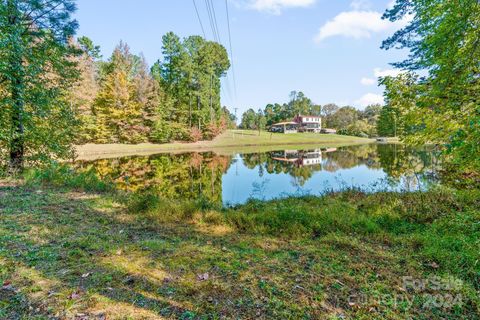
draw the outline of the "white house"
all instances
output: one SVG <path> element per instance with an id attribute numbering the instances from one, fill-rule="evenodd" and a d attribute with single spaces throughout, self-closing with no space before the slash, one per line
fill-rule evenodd
<path id="1" fill-rule="evenodd" d="M 309 132 L 320 133 L 322 128 L 322 123 L 321 118 L 320 116 L 306 115 L 298 115 L 294 118 L 294 122 L 298 123 L 299 125 L 298 131 L 303 132 Z"/>

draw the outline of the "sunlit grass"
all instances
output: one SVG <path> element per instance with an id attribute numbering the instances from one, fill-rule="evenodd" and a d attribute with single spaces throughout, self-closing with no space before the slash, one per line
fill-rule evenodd
<path id="1" fill-rule="evenodd" d="M 400 319 L 422 315 L 426 318 L 474 319 L 480 310 L 479 286 L 480 216 L 479 191 L 437 189 L 424 193 L 390 193 L 366 194 L 356 191 L 348 191 L 317 197 L 290 198 L 265 202 L 255 200 L 234 208 L 218 208 L 203 202 L 166 200 L 151 192 L 130 194 L 108 193 L 84 193 L 80 183 L 73 188 L 54 188 L 44 179 L 24 186 L 0 186 L 0 281 L 6 289 L 0 290 L 0 318 L 46 319 L 50 317 L 73 318 L 79 314 L 110 319 L 217 318 L 357 318 Z M 402 277 L 407 276 L 422 279 L 432 276 L 457 279 L 462 285 L 452 293 L 461 293 L 464 300 L 461 308 L 423 308 L 423 294 L 403 290 Z M 413 303 L 394 306 L 374 300 L 385 295 L 407 297 Z M 361 294 L 371 299 L 358 304 L 348 303 L 352 294 Z"/>
<path id="2" fill-rule="evenodd" d="M 337 147 L 370 143 L 374 142 L 375 140 L 350 136 L 307 133 L 288 134 L 272 133 L 264 131 L 259 132 L 250 130 L 229 130 L 216 138 L 212 141 L 203 141 L 195 143 L 140 144 L 136 145 L 114 144 L 100 145 L 88 144 L 90 145 L 77 146 L 78 159 L 85 160 L 91 160 L 103 158 L 111 158 L 130 155 L 148 155 L 158 153 L 171 152 L 193 152 L 214 151 L 220 154 L 232 154 L 238 152 L 246 153 L 250 152 L 271 151 L 286 148 L 299 149 L 313 147 Z"/>

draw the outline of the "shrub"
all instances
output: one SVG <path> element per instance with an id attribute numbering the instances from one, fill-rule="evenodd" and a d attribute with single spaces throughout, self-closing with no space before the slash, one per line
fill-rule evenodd
<path id="1" fill-rule="evenodd" d="M 159 222 L 188 221 L 195 217 L 195 213 L 199 211 L 196 203 L 189 201 L 175 201 L 166 199 L 160 196 L 159 192 L 154 189 L 144 190 L 129 195 L 127 199 L 127 209 L 130 214 L 143 214 Z"/>
<path id="2" fill-rule="evenodd" d="M 200 141 L 203 137 L 201 130 L 196 127 L 192 127 L 190 130 L 190 139 L 188 139 L 192 142 L 196 142 Z"/>
<path id="3" fill-rule="evenodd" d="M 204 133 L 204 138 L 207 140 L 211 140 L 215 138 L 215 137 L 219 135 L 226 130 L 226 123 L 224 119 L 223 118 L 217 123 L 212 123 L 208 124 Z"/>
<path id="4" fill-rule="evenodd" d="M 220 212 L 211 210 L 212 211 L 208 211 L 203 214 L 203 221 L 208 224 L 219 225 L 220 225 L 225 222 L 224 219 L 224 217 Z"/>
<path id="5" fill-rule="evenodd" d="M 71 188 L 72 189 L 93 192 L 104 192 L 113 191 L 115 188 L 113 184 L 109 181 L 104 181 L 99 178 L 95 170 L 91 169 L 84 172 L 79 172 L 68 166 L 70 165 L 53 163 L 43 168 L 33 169 L 28 171 L 24 174 L 25 184 L 28 186 L 47 186 Z"/>

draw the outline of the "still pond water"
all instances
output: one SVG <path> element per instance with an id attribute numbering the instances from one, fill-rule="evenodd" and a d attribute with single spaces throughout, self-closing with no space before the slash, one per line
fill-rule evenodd
<path id="1" fill-rule="evenodd" d="M 295 195 L 318 195 L 326 192 L 355 187 L 371 192 L 386 190 L 408 191 L 423 190 L 438 182 L 436 176 L 440 165 L 434 153 L 426 148 L 416 149 L 408 149 L 401 145 L 389 144 L 370 144 L 358 146 L 324 149 L 290 150 L 282 150 L 260 153 L 220 155 L 211 152 L 207 153 L 164 154 L 142 157 L 130 157 L 75 163 L 82 170 L 95 170 L 101 178 L 113 180 L 120 189 L 135 191 L 147 188 L 155 188 L 162 196 L 172 199 L 194 199 L 203 198 L 226 206 L 245 203 L 249 198 L 270 199 Z"/>

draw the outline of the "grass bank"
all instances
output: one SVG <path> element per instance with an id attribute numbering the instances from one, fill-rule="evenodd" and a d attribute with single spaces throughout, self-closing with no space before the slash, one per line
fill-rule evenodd
<path id="1" fill-rule="evenodd" d="M 61 187 L 72 173 L 65 171 L 30 174 L 25 183 L 11 182 L 0 185 L 0 319 L 209 319 L 232 318 L 257 319 L 478 319 L 480 312 L 480 239 L 480 191 L 433 190 L 427 193 L 398 194 L 394 193 L 365 194 L 357 191 L 349 191 L 318 197 L 292 198 L 267 202 L 255 201 L 230 209 L 217 208 L 204 201 L 173 202 L 160 198 L 153 192 L 134 194 L 118 194 L 87 174 L 76 178 L 68 187 Z"/>
<path id="2" fill-rule="evenodd" d="M 146 155 L 158 153 L 162 153 L 214 151 L 220 154 L 229 155 L 238 152 L 263 152 L 287 148 L 330 147 L 337 147 L 350 145 L 371 143 L 376 140 L 349 136 L 306 133 L 288 134 L 273 133 L 244 130 L 229 130 L 212 141 L 202 141 L 195 143 L 140 144 L 136 145 L 111 144 L 101 145 L 89 144 L 76 147 L 79 160 L 93 160 L 103 158 L 113 158 L 121 156 L 138 155 Z"/>

